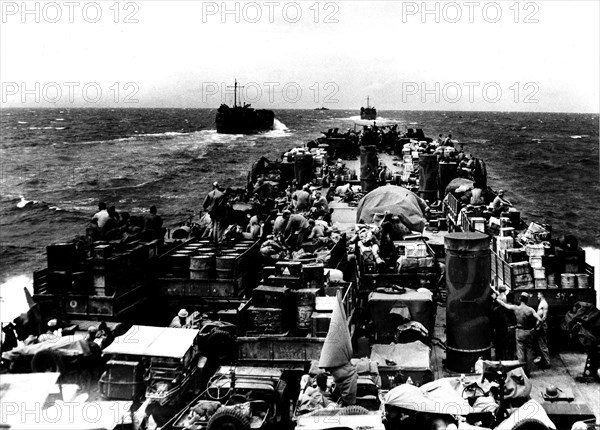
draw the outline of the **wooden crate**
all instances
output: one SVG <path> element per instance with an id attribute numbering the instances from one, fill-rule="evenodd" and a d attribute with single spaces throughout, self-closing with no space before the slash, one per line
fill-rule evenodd
<path id="1" fill-rule="evenodd" d="M 298 369 L 305 371 L 305 367 L 313 360 L 318 360 L 323 346 L 324 339 L 320 339 L 303 337 L 265 337 L 238 337 L 238 364 L 265 366 L 271 366 Z"/>

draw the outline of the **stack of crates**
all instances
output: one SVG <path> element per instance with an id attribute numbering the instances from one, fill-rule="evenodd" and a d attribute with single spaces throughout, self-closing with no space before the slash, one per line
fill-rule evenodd
<path id="1" fill-rule="evenodd" d="M 302 262 L 282 261 L 273 266 L 264 268 L 262 285 L 254 289 L 252 302 L 248 310 L 249 330 L 258 333 L 282 333 L 290 330 L 302 335 L 307 334 L 310 330 L 311 317 L 315 308 L 315 297 L 321 293 L 327 280 L 323 264 L 303 264 Z"/>
<path id="2" fill-rule="evenodd" d="M 111 245 L 107 244 L 103 244 L 94 246 L 92 259 L 93 279 L 93 288 L 95 296 L 113 296 L 119 288 L 122 279 L 122 275 L 128 265 L 126 259 L 121 255 L 113 254 L 113 249 Z"/>
<path id="3" fill-rule="evenodd" d="M 511 289 L 529 289 L 534 287 L 533 278 L 531 272 L 531 267 L 529 261 L 524 261 L 520 262 L 514 263 L 509 263 L 511 269 Z"/>
<path id="4" fill-rule="evenodd" d="M 85 293 L 89 287 L 88 278 L 82 268 L 82 263 L 74 243 L 61 243 L 47 246 L 47 262 L 48 270 L 46 275 L 46 279 L 48 290 L 54 294 L 62 294 L 68 292 L 78 292 Z"/>
<path id="5" fill-rule="evenodd" d="M 525 249 L 527 254 L 529 258 L 529 262 L 533 273 L 533 282 L 535 288 L 547 288 L 547 282 L 545 270 L 542 259 L 545 253 L 544 245 L 540 244 L 533 245 L 527 245 Z"/>
<path id="6" fill-rule="evenodd" d="M 327 173 L 328 158 L 327 160 L 328 155 L 326 149 L 316 148 L 311 150 L 312 155 L 313 153 L 314 167 L 314 176 L 313 183 L 318 186 L 323 186 L 323 181 L 328 172 Z"/>
<path id="7" fill-rule="evenodd" d="M 290 305 L 290 289 L 286 287 L 261 285 L 253 290 L 251 305 L 248 309 L 249 330 L 259 334 L 280 334 L 288 330 L 290 325 L 289 317 Z"/>

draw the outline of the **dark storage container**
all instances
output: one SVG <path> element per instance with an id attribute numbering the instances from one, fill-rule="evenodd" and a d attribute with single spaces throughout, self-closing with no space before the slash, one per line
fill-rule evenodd
<path id="1" fill-rule="evenodd" d="M 298 185 L 302 186 L 303 185 L 312 183 L 313 173 L 313 158 L 312 154 L 308 153 L 303 154 L 299 153 L 295 155 L 294 169 L 294 173 L 295 179 Z"/>
<path id="2" fill-rule="evenodd" d="M 377 186 L 377 176 L 379 164 L 377 154 L 377 148 L 374 146 L 360 146 L 360 179 L 362 191 L 367 193 L 378 187 Z"/>
<path id="3" fill-rule="evenodd" d="M 491 330 L 489 312 L 491 304 L 490 273 L 490 236 L 480 233 L 454 233 L 445 235 L 446 262 L 447 306 L 447 352 L 446 365 L 449 370 L 463 373 L 470 372 L 474 364 L 479 357 L 490 358 L 491 346 Z"/>
<path id="4" fill-rule="evenodd" d="M 437 155 L 429 154 L 419 154 L 419 196 L 429 202 L 433 202 L 437 200 L 438 188 L 437 184 L 438 174 L 438 166 Z"/>
<path id="5" fill-rule="evenodd" d="M 446 188 L 451 181 L 456 177 L 457 163 L 455 162 L 440 162 L 438 166 L 438 176 L 439 174 L 438 183 L 438 196 L 441 201 L 445 196 L 445 192 Z"/>
<path id="6" fill-rule="evenodd" d="M 58 243 L 46 247 L 48 268 L 52 271 L 72 271 L 78 264 L 76 247 L 74 243 Z"/>

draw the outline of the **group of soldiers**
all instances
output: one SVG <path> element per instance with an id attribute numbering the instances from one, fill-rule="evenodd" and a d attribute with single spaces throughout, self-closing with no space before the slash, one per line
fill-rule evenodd
<path id="1" fill-rule="evenodd" d="M 547 341 L 548 323 L 548 304 L 542 292 L 537 292 L 538 305 L 537 310 L 529 306 L 530 294 L 521 291 L 519 304 L 509 304 L 507 297 L 508 292 L 507 287 L 501 286 L 494 294 L 495 305 L 493 310 L 496 354 L 499 360 L 512 360 L 516 358 L 521 362 L 525 363 L 524 369 L 526 374 L 530 375 L 534 362 L 540 369 L 548 369 L 551 365 Z M 534 347 L 538 347 L 539 357 L 535 357 Z"/>

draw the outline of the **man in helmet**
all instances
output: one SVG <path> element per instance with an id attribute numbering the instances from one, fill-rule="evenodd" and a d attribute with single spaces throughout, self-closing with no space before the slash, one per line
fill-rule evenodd
<path id="1" fill-rule="evenodd" d="M 178 312 L 177 316 L 174 317 L 169 326 L 171 328 L 191 328 L 191 326 L 188 320 L 189 313 L 186 309 L 182 309 Z"/>

